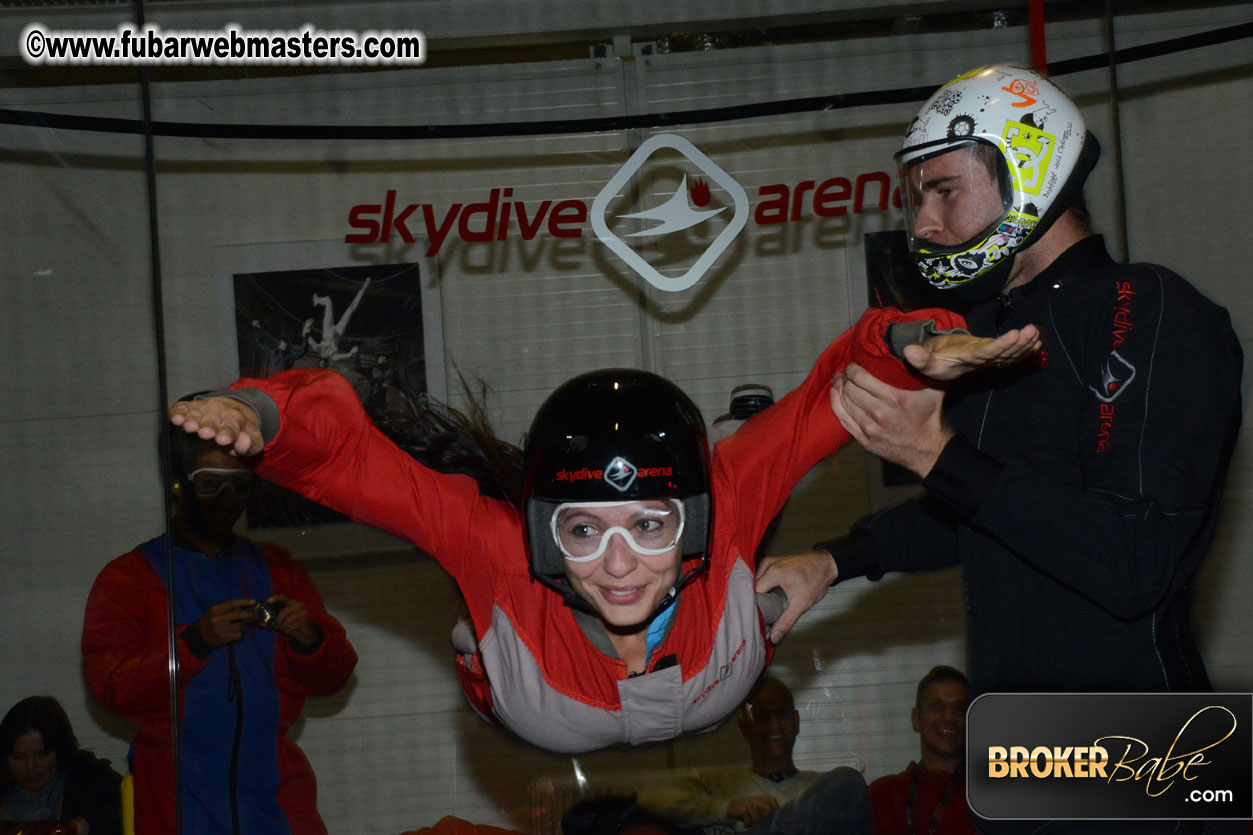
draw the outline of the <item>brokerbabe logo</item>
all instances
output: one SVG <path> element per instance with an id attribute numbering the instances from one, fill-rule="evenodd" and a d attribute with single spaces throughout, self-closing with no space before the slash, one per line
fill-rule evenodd
<path id="1" fill-rule="evenodd" d="M 648 138 L 599 192 L 592 204 L 591 220 L 596 237 L 644 279 L 660 290 L 674 292 L 687 289 L 702 278 L 745 226 L 750 213 L 747 194 L 741 185 L 689 141 L 677 135 L 663 134 Z M 632 195 L 632 181 L 651 160 L 655 163 L 641 195 Z M 637 249 L 636 242 L 648 243 L 658 262 L 668 265 L 660 269 Z"/>
<path id="2" fill-rule="evenodd" d="M 985 694 L 971 704 L 967 717 L 967 797 L 972 810 L 983 818 L 1046 819 L 1248 819 L 1253 813 L 1253 735 L 1250 730 L 1253 695 L 1246 693 L 1064 694 Z"/>

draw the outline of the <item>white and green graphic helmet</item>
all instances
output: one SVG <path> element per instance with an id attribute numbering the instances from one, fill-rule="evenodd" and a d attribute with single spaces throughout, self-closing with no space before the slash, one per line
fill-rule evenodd
<path id="1" fill-rule="evenodd" d="M 960 289 L 965 297 L 980 299 L 995 296 L 1004 284 L 1015 254 L 1038 240 L 1057 217 L 1080 196 L 1083 183 L 1099 156 L 1099 144 L 1087 130 L 1078 108 L 1058 87 L 1035 71 L 1008 65 L 994 65 L 972 70 L 941 86 L 921 108 L 908 127 L 901 150 L 896 155 L 910 247 L 922 275 L 937 289 Z M 995 164 L 1002 200 L 1002 213 L 972 238 L 957 244 L 942 247 L 915 236 L 914 231 L 919 208 L 917 195 L 910 186 L 909 171 L 925 161 L 960 148 L 982 145 L 996 149 L 984 157 Z"/>

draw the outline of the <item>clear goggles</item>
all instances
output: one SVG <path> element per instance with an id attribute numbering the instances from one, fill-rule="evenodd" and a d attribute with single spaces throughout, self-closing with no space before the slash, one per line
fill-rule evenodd
<path id="1" fill-rule="evenodd" d="M 204 498 L 216 496 L 229 486 L 237 496 L 244 497 L 249 495 L 258 478 L 248 469 L 232 468 L 214 468 L 208 467 L 195 470 L 189 474 L 188 478 L 197 496 Z"/>
<path id="2" fill-rule="evenodd" d="M 682 536 L 685 520 L 684 503 L 677 498 L 646 501 L 570 502 L 558 505 L 551 518 L 552 537 L 565 559 L 572 562 L 591 562 L 604 554 L 613 535 L 619 534 L 632 550 L 643 555 L 660 555 L 674 548 Z M 637 510 L 624 514 L 612 509 L 635 505 Z M 607 524 L 612 521 L 620 521 L 626 524 Z"/>

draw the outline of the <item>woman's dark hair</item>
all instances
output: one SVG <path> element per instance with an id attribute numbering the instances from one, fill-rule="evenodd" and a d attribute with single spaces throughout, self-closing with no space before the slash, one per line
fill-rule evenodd
<path id="1" fill-rule="evenodd" d="M 0 722 L 0 749 L 6 758 L 12 753 L 16 740 L 30 731 L 38 731 L 42 736 L 45 749 L 57 753 L 58 768 L 64 769 L 80 748 L 66 713 L 57 700 L 49 696 L 31 696 L 15 704 Z M 7 770 L 0 772 L 0 786 L 7 785 L 10 779 Z"/>
<path id="2" fill-rule="evenodd" d="M 422 395 L 417 397 L 404 396 L 405 410 L 372 413 L 370 417 L 384 434 L 426 467 L 441 473 L 467 475 L 474 478 L 482 495 L 507 501 L 520 508 L 522 489 L 522 452 L 520 448 L 496 437 L 487 418 L 485 403 L 487 392 L 486 384 L 478 380 L 477 391 L 462 377 L 461 384 L 466 396 L 466 410 L 462 412 Z"/>

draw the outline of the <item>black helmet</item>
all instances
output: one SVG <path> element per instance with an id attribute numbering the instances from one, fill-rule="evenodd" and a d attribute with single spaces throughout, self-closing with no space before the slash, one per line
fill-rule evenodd
<path id="1" fill-rule="evenodd" d="M 686 520 L 680 544 L 681 558 L 701 561 L 683 575 L 658 611 L 673 602 L 677 591 L 702 573 L 708 566 L 707 549 L 711 527 L 710 461 L 704 421 L 694 403 L 675 384 L 655 374 L 633 369 L 604 369 L 583 374 L 565 383 L 549 396 L 534 418 L 525 443 L 523 505 L 531 572 L 536 579 L 561 593 L 569 604 L 585 611 L 595 610 L 565 583 L 565 560 L 552 536 L 551 519 L 559 504 L 569 502 L 632 501 L 665 498 L 683 499 Z"/>

